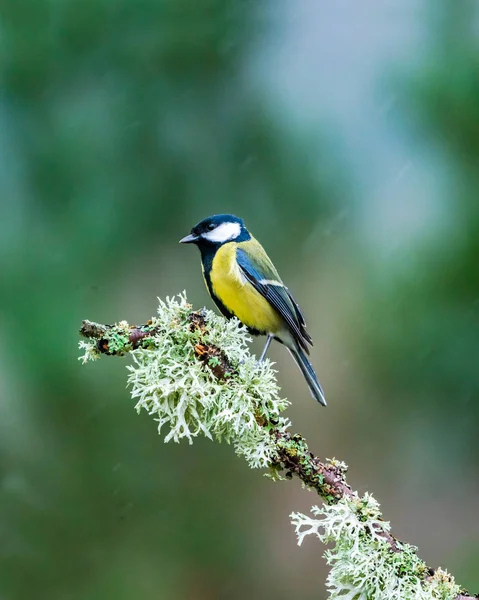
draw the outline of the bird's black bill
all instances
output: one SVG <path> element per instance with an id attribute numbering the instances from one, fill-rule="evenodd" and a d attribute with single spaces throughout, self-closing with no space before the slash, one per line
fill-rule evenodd
<path id="1" fill-rule="evenodd" d="M 189 234 L 180 240 L 179 243 L 194 243 L 198 240 L 198 236 L 197 236 L 193 234 Z"/>

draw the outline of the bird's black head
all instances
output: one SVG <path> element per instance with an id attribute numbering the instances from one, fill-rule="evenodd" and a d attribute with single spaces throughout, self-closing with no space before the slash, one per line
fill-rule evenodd
<path id="1" fill-rule="evenodd" d="M 243 220 L 231 214 L 221 214 L 208 217 L 193 227 L 190 234 L 180 240 L 180 243 L 191 243 L 195 244 L 201 248 L 213 248 L 218 247 L 228 242 L 234 241 L 237 242 L 249 240 L 251 237 L 244 224 Z"/>

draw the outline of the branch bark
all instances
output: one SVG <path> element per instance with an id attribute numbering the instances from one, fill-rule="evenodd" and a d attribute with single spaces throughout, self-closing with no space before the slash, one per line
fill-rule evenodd
<path id="1" fill-rule="evenodd" d="M 292 434 L 275 427 L 276 423 L 257 418 L 258 424 L 268 428 L 275 441 L 278 459 L 271 467 L 279 472 L 285 471 L 286 478 L 291 479 L 296 476 L 309 488 L 315 490 L 327 504 L 333 504 L 344 498 L 354 498 L 358 496 L 346 481 L 344 465 L 338 461 L 322 461 L 309 450 L 306 440 L 301 434 Z M 141 326 L 131 326 L 124 322 L 113 325 L 106 325 L 84 320 L 79 331 L 80 335 L 95 342 L 96 350 L 101 354 L 122 356 L 127 352 L 141 347 L 146 348 L 151 347 L 151 339 L 155 334 L 155 328 L 152 320 Z M 220 348 L 210 344 L 199 343 L 194 346 L 195 357 L 219 379 L 225 379 L 235 371 Z M 192 311 L 189 317 L 191 330 L 206 331 L 207 325 L 202 311 Z M 377 528 L 377 532 L 390 546 L 392 552 L 401 552 L 401 542 L 385 529 Z M 479 598 L 479 594 L 472 596 L 461 594 L 453 600 L 471 600 Z M 429 568 L 429 577 L 434 575 L 435 569 Z"/>

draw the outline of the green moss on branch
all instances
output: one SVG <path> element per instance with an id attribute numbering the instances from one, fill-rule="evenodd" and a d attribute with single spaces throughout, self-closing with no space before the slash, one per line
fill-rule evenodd
<path id="1" fill-rule="evenodd" d="M 198 434 L 232 443 L 237 454 L 244 457 L 251 467 L 269 468 L 269 475 L 274 479 L 298 477 L 307 488 L 315 490 L 327 504 L 322 508 L 313 507 L 314 518 L 296 514 L 292 515 L 300 543 L 307 533 L 315 533 L 323 542 L 335 544 L 325 555 L 332 567 L 328 579 L 332 599 L 351 600 L 471 600 L 445 571 L 429 569 L 418 557 L 414 547 L 400 542 L 391 534 L 389 523 L 383 520 L 377 502 L 368 493 L 361 499 L 346 481 L 347 465 L 337 460 L 322 461 L 311 452 L 303 435 L 289 433 L 290 421 L 281 414 L 290 403 L 280 398 L 272 363 L 267 360 L 259 365 L 249 351 L 247 330 L 237 321 L 224 319 L 207 310 L 193 311 L 183 295 L 160 303 L 157 316 L 140 326 L 132 326 L 124 321 L 110 326 L 84 320 L 79 333 L 89 341 L 80 341 L 83 362 L 99 358 L 102 354 L 121 356 L 131 352 L 134 365 L 129 365 L 129 381 L 138 411 L 143 409 L 156 418 L 159 432 L 169 428 L 165 441 L 187 439 L 191 443 Z"/>

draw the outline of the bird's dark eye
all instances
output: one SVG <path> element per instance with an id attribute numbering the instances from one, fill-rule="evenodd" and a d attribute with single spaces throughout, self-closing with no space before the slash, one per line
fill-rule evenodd
<path id="1" fill-rule="evenodd" d="M 216 225 L 213 223 L 211 223 L 207 225 L 207 230 L 210 231 L 216 228 Z"/>

